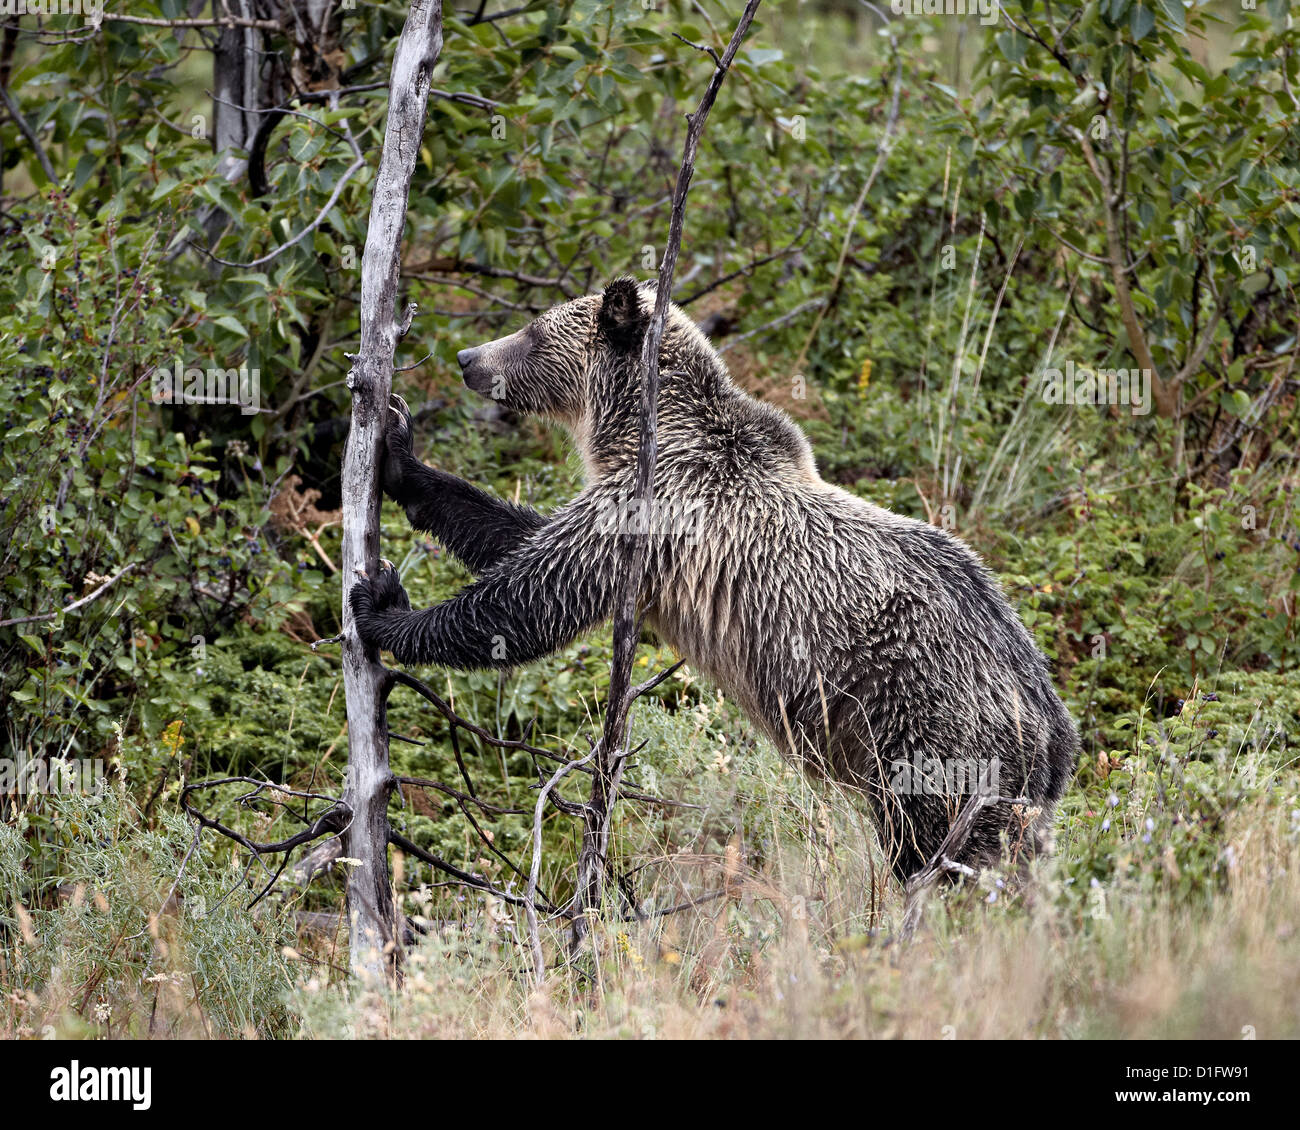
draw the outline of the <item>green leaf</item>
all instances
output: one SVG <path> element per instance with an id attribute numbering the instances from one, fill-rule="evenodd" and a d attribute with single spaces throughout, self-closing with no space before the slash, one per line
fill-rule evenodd
<path id="1" fill-rule="evenodd" d="M 154 203 L 168 195 L 178 187 L 181 182 L 175 177 L 168 174 L 164 174 L 155 189 L 150 198 L 150 203 Z"/>
<path id="2" fill-rule="evenodd" d="M 23 634 L 19 637 L 39 656 L 45 658 L 46 650 L 44 641 L 32 634 Z"/>
<path id="3" fill-rule="evenodd" d="M 212 319 L 213 324 L 220 326 L 245 338 L 249 337 L 248 331 L 240 322 L 230 315 L 224 315 Z"/>
<path id="4" fill-rule="evenodd" d="M 1138 4 L 1132 9 L 1130 21 L 1130 28 L 1135 41 L 1140 42 L 1154 29 L 1156 22 L 1155 14 L 1143 4 Z"/>

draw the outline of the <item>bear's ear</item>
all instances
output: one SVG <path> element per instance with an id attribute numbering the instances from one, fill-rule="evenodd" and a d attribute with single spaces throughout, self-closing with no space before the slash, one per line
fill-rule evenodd
<path id="1" fill-rule="evenodd" d="M 599 328 L 615 347 L 626 349 L 638 346 L 649 320 L 648 314 L 643 310 L 637 280 L 624 276 L 613 280 L 605 287 L 598 319 Z"/>

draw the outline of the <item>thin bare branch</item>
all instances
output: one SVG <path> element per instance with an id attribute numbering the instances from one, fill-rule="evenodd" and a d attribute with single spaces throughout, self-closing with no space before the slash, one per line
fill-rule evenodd
<path id="1" fill-rule="evenodd" d="M 59 178 L 35 131 L 22 115 L 8 88 L 0 84 L 0 98 L 14 123 L 32 148 L 39 164 L 47 179 L 56 187 L 59 183 Z"/>
<path id="2" fill-rule="evenodd" d="M 60 610 L 23 617 L 11 618 L 0 621 L 0 628 L 19 624 L 46 621 L 56 618 L 60 614 L 66 614 L 76 611 L 94 601 L 122 577 L 134 569 L 136 563 L 130 563 L 113 576 L 102 583 L 95 590 Z"/>
<path id="3" fill-rule="evenodd" d="M 628 716 L 635 696 L 631 676 L 640 624 L 639 609 L 648 554 L 648 536 L 645 530 L 632 537 L 625 569 L 617 592 L 614 616 L 614 652 L 603 733 L 595 750 L 591 792 L 584 816 L 583 840 L 574 895 L 575 918 L 571 943 L 576 949 L 585 935 L 586 910 L 601 905 L 612 809 L 628 754 L 625 748 Z M 674 189 L 667 242 L 660 269 L 654 309 L 641 346 L 642 388 L 639 419 L 639 443 L 633 497 L 646 507 L 653 505 L 653 484 L 657 453 L 656 417 L 660 377 L 659 351 L 667 321 L 674 274 L 682 241 L 686 201 L 704 126 L 723 82 L 758 9 L 760 0 L 748 0 L 731 38 L 712 75 L 696 110 L 687 116 L 688 126 Z"/>

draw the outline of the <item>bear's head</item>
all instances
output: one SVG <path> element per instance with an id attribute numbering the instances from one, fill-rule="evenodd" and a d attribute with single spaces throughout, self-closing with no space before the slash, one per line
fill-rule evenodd
<path id="1" fill-rule="evenodd" d="M 644 288 L 630 277 L 612 280 L 602 294 L 582 297 L 554 307 L 514 334 L 457 353 L 466 386 L 514 411 L 540 414 L 572 424 L 582 419 L 596 390 L 592 382 L 630 371 L 639 357 L 642 340 L 653 304 L 653 287 Z"/>

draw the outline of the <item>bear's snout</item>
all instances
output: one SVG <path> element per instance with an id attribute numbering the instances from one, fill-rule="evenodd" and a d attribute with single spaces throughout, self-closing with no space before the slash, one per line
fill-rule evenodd
<path id="1" fill-rule="evenodd" d="M 457 361 L 461 367 L 464 384 L 473 391 L 486 395 L 489 391 L 491 384 L 490 374 L 485 371 L 481 360 L 484 350 L 482 345 L 461 350 L 457 354 Z"/>

